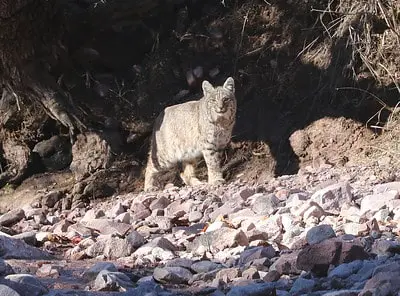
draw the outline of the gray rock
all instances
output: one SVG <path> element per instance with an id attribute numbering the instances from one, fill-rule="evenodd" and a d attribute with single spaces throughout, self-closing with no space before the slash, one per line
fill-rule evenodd
<path id="1" fill-rule="evenodd" d="M 18 292 L 4 284 L 0 284 L 0 295 L 5 296 L 20 296 L 22 295 L 18 293 Z"/>
<path id="2" fill-rule="evenodd" d="M 98 262 L 88 269 L 84 271 L 83 275 L 82 273 L 83 278 L 89 281 L 90 281 L 94 280 L 101 271 L 105 270 L 113 272 L 115 272 L 118 270 L 117 269 L 113 263 L 109 262 Z"/>
<path id="3" fill-rule="evenodd" d="M 371 252 L 378 255 L 379 256 L 387 256 L 400 253 L 400 245 L 398 242 L 382 239 L 378 239 L 380 240 L 375 240 L 372 246 Z"/>
<path id="4" fill-rule="evenodd" d="M 361 290 L 342 290 L 338 291 L 334 291 L 325 293 L 321 296 L 355 296 L 359 295 L 359 294 Z"/>
<path id="5" fill-rule="evenodd" d="M 116 237 L 111 237 L 106 239 L 102 239 L 96 242 L 85 250 L 85 253 L 89 256 L 94 258 L 98 256 L 103 255 L 107 258 L 112 259 L 116 259 L 122 257 L 126 257 L 132 254 L 134 248 L 127 239 L 123 239 Z"/>
<path id="6" fill-rule="evenodd" d="M 338 266 L 332 270 L 328 273 L 328 277 L 331 278 L 335 277 L 342 278 L 344 279 L 349 277 L 349 276 L 358 272 L 363 266 L 363 261 L 359 260 L 355 260 L 355 261 L 349 263 L 345 263 Z"/>
<path id="7" fill-rule="evenodd" d="M 328 225 L 319 225 L 314 227 L 313 227 L 307 232 L 306 237 L 307 243 L 310 245 L 316 244 L 333 237 L 336 237 L 335 231 L 333 230 L 332 226 Z"/>
<path id="8" fill-rule="evenodd" d="M 181 267 L 162 267 L 164 268 L 156 267 L 153 273 L 153 276 L 155 280 L 161 283 L 180 284 L 187 284 L 191 279 L 193 275 L 192 274 L 188 269 Z"/>
<path id="9" fill-rule="evenodd" d="M 158 237 L 137 249 L 134 253 L 135 257 L 139 257 L 151 254 L 154 248 L 160 248 L 164 250 L 172 251 L 173 252 L 178 250 L 178 248 L 167 239 L 162 237 Z"/>
<path id="10" fill-rule="evenodd" d="M 240 269 L 235 267 L 231 267 L 233 268 L 228 268 L 222 269 L 218 271 L 215 277 L 215 279 L 220 280 L 218 279 L 225 281 L 223 282 L 227 283 L 231 281 L 235 278 L 240 277 L 241 275 Z"/>
<path id="11" fill-rule="evenodd" d="M 94 229 L 100 232 L 101 234 L 106 235 L 112 235 L 116 234 L 122 237 L 126 235 L 131 228 L 132 228 L 130 224 L 121 223 L 110 219 L 89 219 L 91 220 L 86 220 L 84 221 L 84 225 L 89 228 Z"/>
<path id="12" fill-rule="evenodd" d="M 193 242 L 188 245 L 187 249 L 195 254 L 203 255 L 204 251 L 209 251 L 209 250 L 217 252 L 229 247 L 242 246 L 247 246 L 249 243 L 248 238 L 242 230 L 233 229 L 225 227 L 220 228 L 220 229 L 202 234 L 194 239 Z"/>
<path id="13" fill-rule="evenodd" d="M 25 259 L 30 260 L 34 259 L 39 260 L 47 260 L 53 258 L 50 254 L 27 244 L 23 241 L 18 239 L 10 238 L 0 234 L 0 251 L 2 259 Z"/>
<path id="14" fill-rule="evenodd" d="M 165 209 L 171 202 L 167 197 L 163 196 L 161 196 L 161 197 L 151 202 L 150 206 L 149 204 L 149 209 L 152 211 L 158 209 Z"/>
<path id="15" fill-rule="evenodd" d="M 193 260 L 184 258 L 177 258 L 170 260 L 166 263 L 166 267 L 182 267 L 188 269 L 190 269 L 193 263 Z"/>
<path id="16" fill-rule="evenodd" d="M 130 232 L 126 238 L 129 243 L 131 244 L 133 248 L 138 248 L 142 246 L 146 243 L 146 239 L 138 232 L 134 230 Z"/>
<path id="17" fill-rule="evenodd" d="M 400 276 L 400 272 L 392 272 L 389 271 L 385 272 L 380 272 L 376 274 L 370 279 L 366 283 L 363 290 L 357 295 L 362 296 L 367 296 L 371 295 L 378 296 L 382 296 L 397 295 L 398 291 L 400 291 L 400 281 L 398 280 Z"/>
<path id="18" fill-rule="evenodd" d="M 191 265 L 191 268 L 194 272 L 199 273 L 205 273 L 218 269 L 222 268 L 222 265 L 211 261 L 205 260 L 201 260 L 203 261 L 196 262 Z"/>
<path id="19" fill-rule="evenodd" d="M 4 278 L 12 283 L 8 284 L 6 284 L 15 290 L 22 296 L 39 296 L 48 293 L 48 291 L 47 287 L 42 284 L 42 282 L 35 277 L 31 275 L 27 274 L 11 274 L 13 275 L 8 275 Z"/>
<path id="20" fill-rule="evenodd" d="M 97 291 L 125 291 L 130 288 L 133 288 L 133 284 L 130 279 L 126 274 L 119 272 L 114 272 L 106 270 L 101 270 L 103 271 L 100 271 L 96 278 L 94 282 L 93 289 Z"/>
<path id="21" fill-rule="evenodd" d="M 23 241 L 29 245 L 34 246 L 36 246 L 38 242 L 37 243 L 36 234 L 38 234 L 34 231 L 31 231 L 27 232 L 23 232 L 19 234 L 12 236 L 12 238 L 17 239 L 23 240 Z"/>
<path id="22" fill-rule="evenodd" d="M 361 213 L 371 212 L 373 214 L 377 212 L 388 205 L 390 201 L 394 200 L 399 198 L 399 192 L 395 190 L 390 190 L 385 192 L 369 195 L 368 195 L 362 198 L 360 205 L 360 209 Z"/>
<path id="23" fill-rule="evenodd" d="M 276 295 L 275 292 L 275 284 L 273 283 L 262 283 L 258 284 L 253 284 L 244 286 L 240 286 L 232 287 L 230 291 L 225 295 L 227 296 L 244 296 L 242 295 L 251 296 L 271 296 Z"/>
<path id="24" fill-rule="evenodd" d="M 316 283 L 314 280 L 302 278 L 303 277 L 299 277 L 294 283 L 291 289 L 290 288 L 290 293 L 294 295 L 307 294 L 309 294 L 313 289 L 316 285 Z"/>
<path id="25" fill-rule="evenodd" d="M 126 211 L 125 207 L 123 206 L 121 202 L 119 202 L 113 206 L 107 213 L 107 216 L 110 218 L 114 218 L 121 214 L 125 213 Z"/>
<path id="26" fill-rule="evenodd" d="M 20 221 L 21 220 L 25 217 L 25 214 L 23 210 L 21 209 L 14 209 L 16 210 L 12 210 L 0 216 L 0 225 L 3 226 L 10 226 Z"/>
<path id="27" fill-rule="evenodd" d="M 254 260 L 258 259 L 265 258 L 265 257 L 270 259 L 276 256 L 276 252 L 274 248 L 271 246 L 266 247 L 260 246 L 258 247 L 248 248 L 241 253 L 239 260 L 239 265 L 244 265 L 253 261 Z"/>
<path id="28" fill-rule="evenodd" d="M 44 207 L 53 208 L 59 200 L 61 200 L 65 195 L 65 193 L 61 191 L 51 191 L 41 198 L 41 203 L 43 208 Z"/>
<path id="29" fill-rule="evenodd" d="M 300 274 L 301 270 L 300 271 L 297 267 L 297 261 L 298 253 L 300 252 L 292 252 L 294 253 L 287 254 L 283 254 L 274 262 L 270 268 L 270 270 L 276 270 L 280 275 L 284 274 L 288 275 L 293 274 Z"/>
<path id="30" fill-rule="evenodd" d="M 242 272 L 242 278 L 251 280 L 254 279 L 260 279 L 260 275 L 256 267 L 250 267 Z"/>
<path id="31" fill-rule="evenodd" d="M 351 187 L 348 182 L 342 182 L 340 183 L 334 184 L 324 188 L 324 189 L 319 190 L 312 195 L 311 200 L 316 202 L 326 211 L 334 213 L 340 213 L 341 205 L 352 200 L 352 196 Z"/>
<path id="32" fill-rule="evenodd" d="M 203 214 L 199 211 L 192 211 L 194 212 L 190 212 L 188 218 L 189 222 L 197 222 L 201 220 L 203 216 Z"/>
<path id="33" fill-rule="evenodd" d="M 5 276 L 11 274 L 15 273 L 14 272 L 13 268 L 5 261 L 2 259 L 0 259 L 0 276 Z"/>
<path id="34" fill-rule="evenodd" d="M 278 198 L 273 194 L 268 194 L 268 195 L 260 193 L 258 193 L 249 198 L 253 199 L 252 210 L 256 213 L 262 215 L 269 215 L 273 214 L 276 210 L 280 202 Z"/>

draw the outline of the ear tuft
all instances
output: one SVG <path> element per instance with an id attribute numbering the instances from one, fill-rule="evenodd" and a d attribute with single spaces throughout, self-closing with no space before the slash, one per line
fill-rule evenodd
<path id="1" fill-rule="evenodd" d="M 223 86 L 226 89 L 232 92 L 236 91 L 235 90 L 235 86 L 234 79 L 232 77 L 228 77 Z"/>
<path id="2" fill-rule="evenodd" d="M 214 87 L 206 80 L 204 80 L 202 84 L 203 93 L 205 93 L 203 94 L 209 93 L 214 90 Z"/>

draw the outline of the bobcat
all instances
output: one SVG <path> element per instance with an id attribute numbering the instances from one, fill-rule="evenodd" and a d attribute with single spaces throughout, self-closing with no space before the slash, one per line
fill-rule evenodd
<path id="1" fill-rule="evenodd" d="M 146 169 L 144 190 L 157 189 L 158 176 L 182 163 L 183 171 L 180 175 L 186 185 L 197 185 L 202 183 L 195 175 L 195 162 L 198 157 L 203 156 L 208 169 L 208 184 L 215 184 L 224 183 L 221 165 L 221 153 L 226 147 L 230 141 L 233 127 L 235 123 L 236 109 L 235 87 L 233 78 L 229 77 L 222 86 L 214 87 L 207 81 L 203 81 L 202 86 L 204 96 L 199 101 L 192 101 L 168 107 L 157 117 L 153 130 L 150 152 Z"/>

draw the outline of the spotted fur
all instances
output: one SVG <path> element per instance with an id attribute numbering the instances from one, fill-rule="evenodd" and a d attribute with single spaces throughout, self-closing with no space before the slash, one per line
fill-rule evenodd
<path id="1" fill-rule="evenodd" d="M 236 117 L 236 108 L 235 87 L 233 78 L 229 77 L 222 86 L 214 87 L 207 81 L 203 82 L 202 87 L 204 96 L 199 101 L 192 101 L 168 107 L 157 117 L 153 130 L 151 146 L 145 176 L 145 190 L 159 187 L 159 175 L 173 168 L 181 163 L 183 167 L 181 177 L 186 185 L 195 185 L 201 183 L 195 176 L 194 167 L 197 158 L 204 157 L 208 172 L 208 183 L 215 184 L 224 182 L 221 166 L 221 153 L 227 146 L 231 139 L 232 131 Z"/>

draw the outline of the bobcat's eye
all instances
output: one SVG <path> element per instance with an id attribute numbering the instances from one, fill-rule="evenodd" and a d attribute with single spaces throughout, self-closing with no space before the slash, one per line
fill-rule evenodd
<path id="1" fill-rule="evenodd" d="M 230 98 L 228 97 L 224 97 L 223 99 L 223 103 L 228 103 L 230 100 Z"/>

